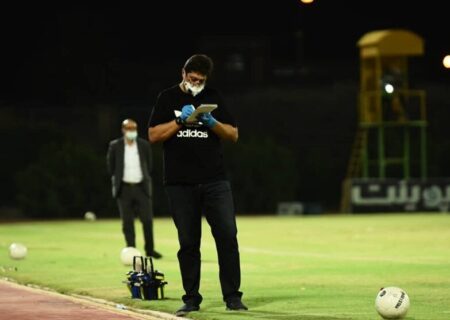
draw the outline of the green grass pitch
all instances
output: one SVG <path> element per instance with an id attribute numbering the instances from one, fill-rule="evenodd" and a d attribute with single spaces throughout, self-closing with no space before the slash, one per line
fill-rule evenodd
<path id="1" fill-rule="evenodd" d="M 400 286 L 410 295 L 411 306 L 406 319 L 423 320 L 450 319 L 450 214 L 374 214 L 370 215 L 335 215 L 284 217 L 271 216 L 251 217 L 237 216 L 241 257 L 243 301 L 250 307 L 248 312 L 227 312 L 221 298 L 215 245 L 205 221 L 203 227 L 201 292 L 204 298 L 200 312 L 191 313 L 191 319 L 260 319 L 283 320 L 380 319 L 373 305 L 378 291 L 382 286 Z M 156 249 L 165 255 L 163 259 L 154 261 L 157 269 L 165 274 L 168 284 L 165 291 L 167 300 L 151 301 L 133 300 L 122 282 L 130 268 L 122 265 L 119 256 L 124 243 L 119 219 L 89 221 L 31 222 L 0 224 L 0 276 L 10 278 L 22 283 L 29 283 L 51 288 L 63 293 L 88 295 L 136 308 L 162 311 L 172 313 L 181 305 L 182 288 L 176 255 L 178 245 L 175 227 L 170 218 L 157 218 L 154 225 Z M 28 256 L 23 260 L 11 260 L 8 255 L 8 246 L 13 242 L 20 242 L 28 246 Z M 140 222 L 136 220 L 138 250 L 143 248 Z"/>

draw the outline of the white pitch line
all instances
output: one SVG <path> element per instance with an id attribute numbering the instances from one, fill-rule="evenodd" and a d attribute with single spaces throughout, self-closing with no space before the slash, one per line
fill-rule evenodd
<path id="1" fill-rule="evenodd" d="M 376 257 L 354 256 L 347 256 L 332 254 L 328 254 L 313 252 L 290 251 L 270 250 L 253 247 L 240 246 L 239 251 L 243 253 L 259 254 L 288 257 L 310 257 L 324 259 L 359 261 L 377 261 L 401 263 L 408 264 L 416 264 L 429 265 L 427 264 L 437 265 L 450 264 L 450 259 L 445 260 L 427 257 L 422 257 L 412 256 L 411 258 L 385 257 L 378 256 Z M 171 239 L 160 239 L 159 242 L 178 246 L 178 241 Z M 202 244 L 202 248 L 212 249 L 216 250 L 214 244 L 210 244 L 203 242 Z"/>
<path id="2" fill-rule="evenodd" d="M 262 249 L 251 247 L 240 247 L 240 252 L 259 254 L 278 256 L 290 257 L 294 256 L 299 257 L 311 257 L 325 259 L 345 260 L 358 261 L 377 261 L 392 262 L 412 264 L 436 264 L 434 265 L 450 264 L 450 260 L 440 260 L 438 259 L 430 260 L 430 258 L 418 257 L 414 256 L 409 259 L 406 259 L 394 257 L 375 257 L 353 256 L 342 256 L 334 254 L 327 254 L 310 252 L 288 251 L 272 250 Z"/>

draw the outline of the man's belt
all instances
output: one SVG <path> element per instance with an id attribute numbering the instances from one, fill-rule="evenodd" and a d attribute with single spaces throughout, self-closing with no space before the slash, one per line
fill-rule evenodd
<path id="1" fill-rule="evenodd" d="M 138 186 L 142 184 L 142 182 L 134 183 L 133 183 L 122 181 L 123 184 L 129 186 Z"/>

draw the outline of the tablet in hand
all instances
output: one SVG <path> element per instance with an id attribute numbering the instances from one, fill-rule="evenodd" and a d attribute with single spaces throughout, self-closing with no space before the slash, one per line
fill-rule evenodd
<path id="1" fill-rule="evenodd" d="M 201 105 L 194 110 L 194 111 L 186 120 L 187 123 L 191 123 L 198 122 L 198 117 L 203 113 L 207 113 L 211 112 L 219 106 L 216 104 L 201 104 Z"/>

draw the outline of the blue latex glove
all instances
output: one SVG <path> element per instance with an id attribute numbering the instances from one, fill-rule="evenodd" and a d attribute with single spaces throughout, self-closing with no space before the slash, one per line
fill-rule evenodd
<path id="1" fill-rule="evenodd" d="M 203 124 L 209 128 L 213 128 L 217 123 L 217 120 L 210 114 L 212 113 L 203 113 L 199 118 L 199 119 Z"/>
<path id="2" fill-rule="evenodd" d="M 186 105 L 184 106 L 183 106 L 181 115 L 180 116 L 180 117 L 182 121 L 186 121 L 187 118 L 193 113 L 195 109 L 193 105 Z"/>

